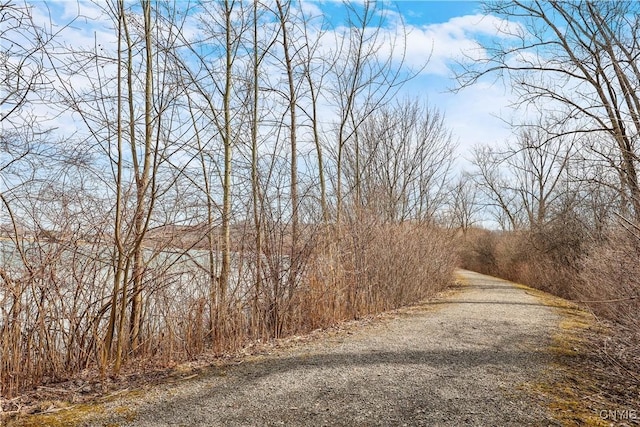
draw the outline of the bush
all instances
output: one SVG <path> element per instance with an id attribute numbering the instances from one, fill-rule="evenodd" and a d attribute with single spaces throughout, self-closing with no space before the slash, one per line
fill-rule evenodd
<path id="1" fill-rule="evenodd" d="M 464 239 L 459 239 L 458 250 L 462 267 L 483 273 L 498 276 L 510 280 L 523 283 L 566 298 L 575 298 L 581 285 L 580 270 L 582 260 L 587 252 L 587 237 L 578 221 L 565 218 L 553 221 L 530 230 L 510 232 L 502 232 L 483 230 L 474 230 L 466 235 Z"/>
<path id="2" fill-rule="evenodd" d="M 323 238 L 313 256 L 309 269 L 307 284 L 300 296 L 299 324 L 310 328 L 323 327 L 342 320 L 352 319 L 414 303 L 432 295 L 450 284 L 456 261 L 456 255 L 450 240 L 443 231 L 419 224 L 377 224 L 373 221 L 361 221 L 340 231 L 334 230 Z"/>
<path id="3" fill-rule="evenodd" d="M 583 261 L 581 277 L 583 285 L 579 291 L 579 300 L 590 301 L 588 305 L 595 313 L 636 330 L 640 327 L 640 241 L 625 231 L 612 232 L 608 239 L 593 248 L 589 256 Z"/>
<path id="4" fill-rule="evenodd" d="M 416 302 L 438 291 L 450 283 L 455 263 L 455 255 L 443 231 L 419 224 L 380 224 L 373 217 L 337 227 L 309 226 L 292 257 L 289 228 L 274 229 L 262 247 L 261 276 L 256 275 L 256 256 L 249 246 L 232 253 L 233 279 L 224 299 L 211 299 L 212 278 L 207 268 L 207 251 L 169 248 L 155 252 L 144 273 L 144 313 L 141 345 L 127 354 L 123 370 L 157 369 L 195 358 L 206 350 L 217 354 L 234 352 L 253 341 L 301 333 Z M 83 372 L 97 376 L 104 363 L 101 358 L 110 302 L 110 289 L 113 279 L 108 256 L 98 257 L 102 252 L 109 254 L 107 244 L 81 245 L 41 242 L 29 249 L 31 265 L 38 275 L 30 275 L 13 252 L 13 270 L 0 269 L 0 395 L 10 397 L 41 384 L 73 378 Z M 5 253 L 12 249 L 5 243 Z"/>
<path id="5" fill-rule="evenodd" d="M 497 274 L 497 245 L 499 238 L 499 233 L 494 231 L 479 229 L 470 229 L 465 233 L 460 235 L 456 241 L 457 252 L 459 257 L 459 266 L 462 268 L 486 274 Z"/>

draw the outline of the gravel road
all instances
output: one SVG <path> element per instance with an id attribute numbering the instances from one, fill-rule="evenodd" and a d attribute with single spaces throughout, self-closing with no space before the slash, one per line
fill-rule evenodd
<path id="1" fill-rule="evenodd" d="M 399 426 L 460 426 L 555 425 L 546 409 L 528 398 L 525 384 L 536 381 L 544 372 L 551 357 L 548 351 L 551 336 L 561 319 L 556 313 L 533 296 L 507 282 L 467 271 L 460 271 L 464 284 L 460 290 L 442 298 L 408 309 L 350 332 L 329 336 L 264 356 L 257 357 L 238 365 L 175 384 L 158 386 L 136 398 L 127 397 L 105 404 L 105 418 L 93 421 L 90 425 L 151 426 Z"/>

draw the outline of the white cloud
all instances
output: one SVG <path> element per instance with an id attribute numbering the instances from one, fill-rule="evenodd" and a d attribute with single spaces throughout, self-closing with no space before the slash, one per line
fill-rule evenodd
<path id="1" fill-rule="evenodd" d="M 509 119 L 514 112 L 510 107 L 512 100 L 510 94 L 506 92 L 502 86 L 497 84 L 479 83 L 457 94 L 449 93 L 441 94 L 438 98 L 443 102 L 446 109 L 447 120 L 460 144 L 459 150 L 461 155 L 466 156 L 472 147 L 479 144 L 488 145 L 501 144 L 511 136 L 511 128 L 505 121 Z"/>
<path id="2" fill-rule="evenodd" d="M 317 1 L 301 0 L 298 5 L 299 7 L 307 18 L 313 18 L 317 17 L 322 16 L 323 13 L 320 7 L 318 6 Z"/>
<path id="3" fill-rule="evenodd" d="M 503 82 L 483 81 L 454 94 L 448 90 L 455 86 L 452 69 L 458 61 L 472 61 L 487 58 L 487 53 L 480 43 L 488 38 L 508 38 L 523 31 L 518 24 L 511 23 L 494 16 L 477 14 L 456 17 L 442 23 L 407 27 L 406 64 L 416 69 L 422 67 L 428 61 L 421 74 L 408 84 L 404 91 L 407 95 L 423 97 L 446 114 L 447 122 L 459 144 L 458 151 L 460 167 L 468 167 L 467 161 L 470 157 L 472 148 L 477 145 L 494 145 L 503 143 L 511 137 L 512 131 L 508 122 L 514 119 L 517 112 L 512 109 L 513 95 Z M 391 52 L 391 48 L 387 47 L 381 54 L 388 56 Z M 398 51 L 395 51 L 396 62 L 400 60 Z"/>
<path id="4" fill-rule="evenodd" d="M 517 25 L 493 16 L 476 14 L 455 17 L 446 22 L 421 26 L 407 26 L 406 55 L 405 61 L 409 66 L 422 68 L 427 60 L 428 62 L 423 72 L 428 74 L 445 75 L 450 74 L 450 65 L 456 60 L 477 60 L 487 57 L 486 52 L 478 40 L 485 37 L 507 37 L 511 34 L 517 33 L 521 28 Z M 380 53 L 387 56 L 393 51 L 390 44 Z M 401 52 L 397 49 L 393 53 L 397 60 L 401 60 Z M 397 31 L 395 28 L 387 31 Z"/>

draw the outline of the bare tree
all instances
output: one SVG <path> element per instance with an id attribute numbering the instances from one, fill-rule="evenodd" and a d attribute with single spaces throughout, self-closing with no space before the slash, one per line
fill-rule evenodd
<path id="1" fill-rule="evenodd" d="M 474 181 L 472 176 L 469 172 L 463 171 L 453 186 L 452 190 L 450 213 L 452 227 L 459 229 L 464 234 L 479 220 L 478 215 L 482 209 L 479 202 L 478 187 Z"/>
<path id="2" fill-rule="evenodd" d="M 177 114 L 178 87 L 174 80 L 174 71 L 169 65 L 170 53 L 178 40 L 175 28 L 180 26 L 173 9 L 162 10 L 145 1 L 130 6 L 116 0 L 105 4 L 102 12 L 112 21 L 115 47 L 95 41 L 93 48 L 81 46 L 64 55 L 51 55 L 50 60 L 56 63 L 56 90 L 62 115 L 72 111 L 84 122 L 85 130 L 78 129 L 79 137 L 73 138 L 75 153 L 90 151 L 85 167 L 104 188 L 105 205 L 112 204 L 112 226 L 102 231 L 112 237 L 114 277 L 111 295 L 103 310 L 109 317 L 101 348 L 104 368 L 112 361 L 115 373 L 119 371 L 126 357 L 139 349 L 144 326 L 145 292 L 150 293 L 148 265 L 159 252 L 148 250 L 148 231 L 160 225 L 155 208 L 169 199 L 163 198 L 176 182 L 165 167 L 171 164 L 170 158 L 178 150 L 167 143 L 184 130 L 177 120 L 164 120 Z M 93 84 L 78 86 L 76 79 L 83 79 Z M 96 320 L 96 333 L 101 332 L 100 315 Z"/>
<path id="3" fill-rule="evenodd" d="M 311 123 L 313 142 L 315 146 L 320 190 L 320 203 L 323 221 L 327 223 L 330 218 L 328 202 L 325 157 L 323 146 L 321 117 L 319 111 L 323 91 L 328 84 L 327 80 L 335 65 L 336 58 L 330 56 L 330 52 L 320 52 L 321 42 L 327 33 L 321 22 L 317 23 L 318 19 L 325 19 L 306 15 L 301 10 L 301 21 L 303 36 L 302 66 L 309 99 L 309 105 L 299 107 Z"/>
<path id="4" fill-rule="evenodd" d="M 616 166 L 621 176 L 621 195 L 627 192 L 632 211 L 631 215 L 635 222 L 640 222 L 640 188 L 638 178 L 638 151 L 637 142 L 640 131 L 640 100 L 637 89 L 640 73 L 636 58 L 640 36 L 640 7 L 637 2 L 543 1 L 515 1 L 486 3 L 486 11 L 511 21 L 511 25 L 506 25 L 499 29 L 503 36 L 497 45 L 486 45 L 488 56 L 483 60 L 466 65 L 458 77 L 462 88 L 472 84 L 489 74 L 505 75 L 516 91 L 521 104 L 533 104 L 536 108 L 549 112 L 548 116 L 565 132 L 580 134 L 599 133 L 616 147 L 618 161 Z"/>
<path id="5" fill-rule="evenodd" d="M 238 145 L 245 118 L 240 115 L 240 106 L 246 104 L 250 98 L 248 94 L 242 94 L 238 88 L 238 67 L 241 63 L 239 56 L 249 24 L 248 14 L 243 3 L 235 1 L 208 2 L 200 8 L 199 23 L 201 32 L 197 39 L 183 39 L 188 52 L 180 59 L 193 111 L 201 114 L 204 121 L 194 126 L 200 126 L 198 133 L 201 142 L 198 148 L 203 174 L 215 171 L 220 180 L 219 188 L 208 182 L 206 190 L 208 234 L 218 230 L 217 244 L 214 249 L 212 234 L 208 236 L 209 244 L 209 267 L 211 276 L 210 311 L 212 326 L 211 337 L 219 344 L 225 332 L 225 313 L 231 273 L 232 243 L 231 237 L 233 214 L 233 157 Z M 220 227 L 214 228 L 214 204 L 219 211 Z M 216 154 L 215 140 L 220 142 L 221 157 Z M 211 159 L 209 171 L 203 159 L 205 155 Z M 219 269 L 216 264 L 218 250 L 221 256 Z M 219 194 L 221 199 L 219 204 L 214 203 L 214 197 Z M 208 135 L 209 144 L 202 141 L 202 135 Z"/>
<path id="6" fill-rule="evenodd" d="M 260 331 L 261 325 L 260 298 L 262 290 L 262 278 L 263 274 L 262 267 L 263 242 L 262 217 L 262 197 L 259 179 L 259 165 L 258 161 L 259 153 L 259 109 L 260 103 L 259 78 L 260 68 L 264 54 L 260 49 L 258 12 L 259 8 L 259 0 L 254 0 L 252 10 L 253 25 L 252 30 L 252 45 L 253 51 L 251 67 L 251 84 L 252 88 L 251 117 L 251 171 L 252 207 L 253 219 L 255 230 L 255 286 L 252 304 L 252 322 L 255 329 Z"/>
<path id="7" fill-rule="evenodd" d="M 474 151 L 475 179 L 486 198 L 486 205 L 495 208 L 496 219 L 504 228 L 514 230 L 542 225 L 550 219 L 550 214 L 554 204 L 563 196 L 562 184 L 569 180 L 568 167 L 573 151 L 573 144 L 566 141 L 568 137 L 553 136 L 543 124 L 521 129 L 514 144 L 497 150 L 487 147 L 479 147 Z"/>
<path id="8" fill-rule="evenodd" d="M 353 206 L 366 209 L 388 222 L 403 222 L 407 220 L 432 222 L 436 211 L 443 207 L 452 163 L 453 144 L 451 134 L 440 111 L 433 107 L 422 105 L 420 101 L 407 99 L 396 104 L 383 106 L 366 119 L 358 132 L 357 143 L 344 148 L 345 174 L 347 181 L 354 190 Z"/>
<path id="9" fill-rule="evenodd" d="M 292 35 L 289 30 L 290 22 L 290 14 L 291 2 L 284 3 L 280 0 L 276 0 L 277 11 L 280 27 L 280 32 L 282 39 L 281 45 L 283 54 L 284 66 L 286 73 L 288 90 L 287 95 L 289 118 L 289 131 L 291 171 L 290 186 L 292 218 L 291 222 L 292 232 L 292 246 L 297 243 L 297 238 L 299 222 L 298 169 L 298 160 L 297 135 L 298 131 L 297 112 L 297 85 L 294 67 L 295 67 L 293 53 L 294 44 L 291 39 Z"/>
<path id="10" fill-rule="evenodd" d="M 518 198 L 526 214 L 527 222 L 530 227 L 536 227 L 544 223 L 549 219 L 551 208 L 562 196 L 561 184 L 568 179 L 567 170 L 570 158 L 573 153 L 572 144 L 566 142 L 566 138 L 555 138 L 550 140 L 541 127 L 523 129 L 519 135 L 515 146 L 507 151 L 504 163 L 514 178 L 511 190 L 518 194 Z"/>
<path id="11" fill-rule="evenodd" d="M 345 146 L 357 137 L 359 128 L 365 120 L 379 108 L 395 96 L 403 84 L 415 75 L 405 69 L 405 50 L 406 36 L 401 25 L 401 34 L 388 34 L 383 31 L 385 13 L 377 2 L 367 0 L 363 4 L 345 3 L 347 14 L 347 29 L 344 34 L 340 34 L 338 56 L 334 68 L 332 97 L 336 107 L 337 124 L 335 154 L 336 176 L 335 192 L 336 200 L 336 222 L 340 223 L 342 213 L 344 192 L 343 185 L 343 158 Z M 380 52 L 383 46 L 389 49 L 383 56 Z"/>

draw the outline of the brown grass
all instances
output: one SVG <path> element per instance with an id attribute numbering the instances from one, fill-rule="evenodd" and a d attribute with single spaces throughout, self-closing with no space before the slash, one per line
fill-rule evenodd
<path id="1" fill-rule="evenodd" d="M 596 241 L 589 239 L 585 233 L 568 228 L 551 227 L 545 230 L 502 233 L 483 230 L 472 230 L 465 239 L 458 242 L 463 267 L 522 283 L 577 302 L 594 316 L 594 320 L 606 333 L 591 334 L 585 339 L 587 344 L 579 347 L 589 355 L 579 358 L 572 354 L 565 355 L 578 371 L 575 381 L 586 372 L 592 372 L 602 395 L 601 401 L 616 402 L 620 405 L 640 405 L 640 305 L 640 240 L 623 230 L 612 230 L 606 239 Z M 564 345 L 557 348 L 572 352 L 572 347 Z"/>
<path id="2" fill-rule="evenodd" d="M 109 384 L 174 367 L 185 361 L 225 356 L 255 343 L 310 331 L 416 302 L 439 291 L 451 283 L 456 256 L 444 232 L 421 224 L 380 224 L 373 222 L 305 230 L 298 245 L 288 243 L 287 229 L 273 229 L 265 242 L 263 275 L 258 285 L 253 274 L 255 257 L 249 248 L 237 253 L 234 266 L 238 276 L 248 281 L 241 286 L 234 282 L 223 305 L 209 299 L 208 274 L 192 261 L 188 253 L 177 251 L 178 262 L 169 267 L 163 265 L 145 270 L 144 313 L 141 345 L 133 352 L 127 353 L 120 376 L 101 375 L 100 351 L 104 336 L 111 281 L 100 275 L 107 259 L 97 256 L 102 245 L 41 244 L 30 261 L 38 275 L 17 268 L 3 276 L 4 287 L 10 290 L 1 302 L 4 311 L 0 329 L 0 352 L 2 368 L 0 375 L 1 404 L 5 411 L 19 410 L 22 395 L 30 393 L 32 401 L 46 389 L 68 389 L 71 394 L 93 396 L 109 389 Z M 213 342 L 208 328 L 211 303 L 223 320 Z M 299 248 L 292 278 L 290 256 L 292 248 Z M 236 248 L 251 247 L 240 242 Z"/>

